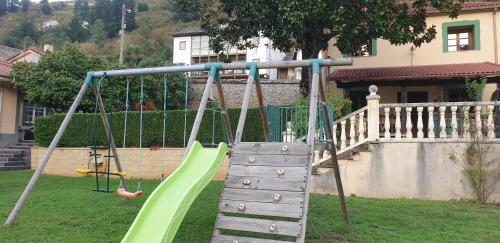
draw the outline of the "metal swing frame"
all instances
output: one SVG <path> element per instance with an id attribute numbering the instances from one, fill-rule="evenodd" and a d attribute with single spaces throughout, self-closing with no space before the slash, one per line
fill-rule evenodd
<path id="1" fill-rule="evenodd" d="M 286 61 L 238 63 L 214 63 L 185 66 L 173 66 L 119 70 L 88 72 L 85 80 L 39 165 L 6 221 L 5 225 L 11 225 L 27 200 L 54 151 L 77 108 L 82 100 L 87 90 L 91 88 L 96 96 L 98 105 L 106 132 L 109 138 L 109 143 L 112 150 L 118 171 L 122 172 L 121 164 L 117 154 L 116 146 L 110 128 L 110 124 L 106 114 L 105 106 L 97 86 L 96 79 L 104 77 L 156 74 L 178 72 L 210 71 L 207 81 L 190 135 L 186 149 L 186 154 L 197 137 L 200 126 L 214 82 L 218 89 L 219 101 L 228 143 L 230 145 L 241 141 L 245 121 L 250 99 L 250 95 L 253 85 L 255 85 L 265 140 L 267 142 L 271 141 L 259 76 L 259 69 L 312 67 L 312 77 L 310 93 L 309 119 L 307 143 L 311 145 L 311 153 L 314 149 L 318 103 L 322 106 L 326 121 L 330 122 L 326 98 L 322 82 L 320 80 L 321 66 L 339 66 L 352 64 L 352 58 L 335 58 L 333 59 L 321 59 Z M 226 105 L 223 94 L 219 71 L 224 70 L 233 70 L 236 69 L 249 69 L 249 74 L 238 124 L 234 138 L 232 132 Z M 335 177 L 345 224 L 351 225 L 346 206 L 336 153 L 335 143 L 333 143 L 332 124 L 327 124 L 327 142 L 331 151 Z M 305 204 L 308 203 L 309 192 L 307 190 Z M 308 204 L 303 207 L 307 208 Z"/>

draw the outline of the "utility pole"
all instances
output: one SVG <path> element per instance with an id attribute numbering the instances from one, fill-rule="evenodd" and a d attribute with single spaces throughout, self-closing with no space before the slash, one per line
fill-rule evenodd
<path id="1" fill-rule="evenodd" d="M 124 58 L 124 54 L 125 28 L 125 18 L 127 9 L 125 8 L 125 4 L 122 4 L 122 10 L 121 21 L 120 34 L 121 38 L 120 43 L 120 51 L 119 60 L 119 64 L 123 64 Z"/>

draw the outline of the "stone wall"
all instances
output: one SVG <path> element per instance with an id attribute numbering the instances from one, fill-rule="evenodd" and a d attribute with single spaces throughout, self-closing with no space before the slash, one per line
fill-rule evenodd
<path id="1" fill-rule="evenodd" d="M 300 80 L 266 80 L 262 79 L 261 83 L 263 94 L 265 104 L 271 104 L 275 105 L 282 104 L 288 104 L 296 100 L 300 93 L 300 88 L 299 86 Z M 240 108 L 243 98 L 246 86 L 246 79 L 227 80 L 223 79 L 222 84 L 224 92 L 224 97 L 228 106 L 234 108 Z M 191 107 L 196 107 L 198 106 L 205 87 L 206 80 L 193 80 L 190 95 L 191 96 L 190 103 Z M 252 107 L 258 106 L 255 91 L 255 85 L 252 90 L 252 97 L 249 105 Z M 212 88 L 214 99 L 217 99 L 217 89 L 215 85 Z"/>
<path id="2" fill-rule="evenodd" d="M 118 148 L 118 154 L 124 171 L 127 172 L 127 178 L 160 179 L 163 170 L 165 177 L 170 174 L 181 164 L 184 154 L 184 148 L 169 148 L 154 150 L 147 148 Z M 94 163 L 93 157 L 89 157 L 92 152 L 90 148 L 57 148 L 53 153 L 47 165 L 44 170 L 45 174 L 68 176 L 82 176 L 82 174 L 76 173 L 75 169 L 85 169 L 89 168 L 89 162 Z M 37 168 L 48 148 L 34 147 L 31 150 L 32 169 Z M 223 165 L 215 177 L 216 180 L 224 180 L 227 169 L 227 158 Z M 111 171 L 116 171 L 113 159 L 111 162 Z M 106 154 L 108 150 L 99 150 L 97 154 Z M 92 163 L 90 168 L 94 168 Z"/>
<path id="3" fill-rule="evenodd" d="M 355 195 L 363 197 L 382 198 L 410 198 L 436 200 L 465 199 L 474 199 L 474 194 L 467 177 L 464 176 L 462 167 L 448 158 L 450 154 L 464 146 L 464 143 L 436 143 L 430 142 L 408 143 L 395 143 L 385 142 L 371 145 L 371 152 L 361 152 L 351 160 L 340 160 L 339 163 L 344 190 L 346 195 Z M 319 168 L 319 175 L 313 176 L 312 185 L 312 192 L 326 194 L 337 194 L 334 177 L 331 169 Z M 497 166 L 500 166 L 500 144 L 495 143 L 490 146 L 490 159 L 496 159 Z M 489 199 L 500 203 L 500 181 L 496 186 L 495 191 Z"/>

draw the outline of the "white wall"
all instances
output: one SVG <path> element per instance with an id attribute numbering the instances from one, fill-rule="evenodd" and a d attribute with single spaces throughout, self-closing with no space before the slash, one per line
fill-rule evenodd
<path id="1" fill-rule="evenodd" d="M 191 63 L 191 38 L 192 37 L 189 36 L 185 37 L 174 37 L 173 63 L 176 64 L 181 64 L 190 65 Z M 186 46 L 185 50 L 179 50 L 180 42 L 186 41 Z"/>

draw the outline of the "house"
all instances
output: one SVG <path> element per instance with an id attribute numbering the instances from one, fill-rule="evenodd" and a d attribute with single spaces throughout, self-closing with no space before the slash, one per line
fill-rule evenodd
<path id="1" fill-rule="evenodd" d="M 499 57 L 500 53 L 500 19 L 497 15 L 497 10 L 500 6 L 500 2 L 465 2 L 458 18 L 452 19 L 445 14 L 433 9 L 430 10 L 427 19 L 428 26 L 436 26 L 437 35 L 435 40 L 418 48 L 414 48 L 411 44 L 399 46 L 391 45 L 388 40 L 375 39 L 366 44 L 359 52 L 353 55 L 353 66 L 337 67 L 328 78 L 335 86 L 343 91 L 345 97 L 353 100 L 353 111 L 365 105 L 369 85 L 377 85 L 382 103 L 456 102 L 466 100 L 465 77 L 475 78 L 485 76 L 488 80 L 482 99 L 488 102 L 499 87 L 500 77 Z M 326 56 L 338 57 L 344 54 L 334 47 L 335 41 L 331 40 Z"/>
<path id="2" fill-rule="evenodd" d="M 43 49 L 31 47 L 24 50 L 21 50 L 0 45 L 0 147 L 15 144 L 16 142 L 33 139 L 31 131 L 34 118 L 47 115 L 47 109 L 43 107 L 38 107 L 30 105 L 24 94 L 14 88 L 14 82 L 11 77 L 12 65 L 17 62 L 28 62 L 37 63 L 42 55 L 45 51 L 53 51 L 52 45 L 46 44 Z"/>
<path id="3" fill-rule="evenodd" d="M 209 48 L 209 37 L 200 27 L 188 27 L 174 33 L 173 38 L 174 43 L 173 60 L 174 64 L 190 65 L 203 63 L 216 62 L 263 62 L 289 60 L 301 60 L 301 52 L 297 51 L 293 53 L 284 53 L 277 50 L 272 47 L 272 40 L 262 37 L 254 39 L 258 44 L 256 48 L 248 48 L 241 51 L 235 47 L 231 47 L 226 50 L 224 56 L 219 55 Z M 271 80 L 282 79 L 300 79 L 300 69 L 270 69 L 268 70 L 261 70 L 261 75 Z M 231 71 L 226 71 L 221 74 L 243 74 L 244 70 Z"/>

